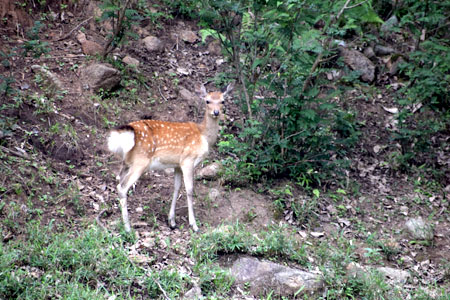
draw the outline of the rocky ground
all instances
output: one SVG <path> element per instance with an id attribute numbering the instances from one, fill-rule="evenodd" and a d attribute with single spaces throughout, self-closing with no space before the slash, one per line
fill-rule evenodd
<path id="1" fill-rule="evenodd" d="M 203 108 L 193 92 L 196 83 L 207 83 L 208 88 L 214 89 L 213 77 L 229 69 L 216 43 L 211 38 L 202 43 L 195 21 L 179 19 L 160 21 L 159 26 L 152 23 L 134 29 L 139 38 L 114 51 L 108 64 L 96 57 L 104 43 L 109 24 L 96 21 L 100 9 L 92 2 L 87 6 L 75 8 L 69 13 L 52 15 L 53 21 L 46 20 L 40 36 L 42 42 L 48 43 L 49 52 L 37 58 L 30 55 L 13 57 L 11 67 L 2 67 L 3 74 L 10 73 L 15 80 L 12 87 L 24 95 L 21 99 L 4 96 L 1 101 L 0 144 L 2 159 L 12 158 L 17 161 L 16 170 L 1 162 L 1 195 L 3 219 L 11 220 L 12 224 L 2 223 L 3 242 L 21 238 L 21 227 L 31 219 L 41 218 L 43 225 L 51 221 L 62 227 L 80 228 L 95 220 L 113 232 L 121 218 L 116 200 L 115 179 L 118 163 L 105 149 L 105 138 L 108 128 L 147 116 L 168 121 L 201 121 Z M 450 270 L 450 237 L 449 192 L 427 184 L 426 179 L 392 171 L 384 162 L 388 160 L 386 127 L 392 126 L 395 103 L 386 88 L 379 86 L 377 92 L 372 94 L 356 89 L 340 100 L 343 104 L 356 109 L 361 122 L 366 124 L 362 127 L 361 150 L 346 185 L 313 199 L 295 184 L 284 180 L 275 181 L 271 187 L 261 184 L 238 188 L 226 185 L 217 174 L 203 175 L 208 170 L 200 170 L 195 186 L 196 198 L 195 210 L 202 232 L 227 229 L 222 224 L 243 223 L 249 231 L 257 233 L 283 223 L 301 244 L 309 245 L 309 268 L 291 262 L 281 261 L 282 265 L 240 255 L 224 256 L 220 263 L 229 267 L 237 279 L 233 292 L 235 298 L 249 299 L 271 284 L 276 288 L 286 284 L 282 291 L 292 296 L 302 285 L 309 291 L 324 290 L 324 283 L 314 281 L 322 272 L 315 266 L 319 259 L 313 249 L 324 243 L 337 247 L 342 240 L 350 241 L 355 262 L 345 266 L 352 277 L 376 268 L 394 286 L 402 285 L 408 291 L 424 285 L 432 296 L 441 288 L 449 290 Z M 187 225 L 187 208 L 182 197 L 177 210 L 178 229 L 170 230 L 166 223 L 173 183 L 171 172 L 151 172 L 141 178 L 129 198 L 129 212 L 137 237 L 136 243 L 129 245 L 129 256 L 139 264 L 157 269 L 175 266 L 183 273 L 192 275 L 194 263 L 188 253 L 191 235 Z M 272 203 L 281 197 L 307 205 L 313 202 L 315 206 L 313 216 L 307 215 L 305 224 L 296 220 L 290 208 L 280 212 Z M 6 53 L 27 42 L 26 35 L 17 34 L 14 28 L 2 28 L 1 50 Z M 234 123 L 243 117 L 234 100 L 228 99 L 226 106 L 227 119 L 222 125 L 230 132 L 235 131 Z M 215 149 L 201 169 L 222 158 Z M 252 281 L 250 293 L 242 292 L 246 281 Z M 296 286 L 289 283 L 292 278 L 303 279 Z M 378 49 L 374 55 L 380 56 L 388 50 Z M 282 195 L 276 192 L 287 188 L 291 191 Z M 343 50 L 343 56 L 355 57 Z M 13 218 L 6 212 L 15 211 Z M 200 293 L 194 289 L 189 293 Z"/>

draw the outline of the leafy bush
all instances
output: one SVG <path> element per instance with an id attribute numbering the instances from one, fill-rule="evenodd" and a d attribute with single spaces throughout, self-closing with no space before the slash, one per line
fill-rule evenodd
<path id="1" fill-rule="evenodd" d="M 50 52 L 49 44 L 48 42 L 44 42 L 40 40 L 39 34 L 41 30 L 44 25 L 39 21 L 35 21 L 33 27 L 27 32 L 27 36 L 28 40 L 23 43 L 22 49 L 24 50 L 23 54 L 25 57 L 28 53 L 32 53 L 33 57 L 37 58 L 41 56 L 43 54 Z"/>
<path id="2" fill-rule="evenodd" d="M 231 158 L 225 160 L 226 174 L 235 174 L 227 177 L 231 182 L 239 184 L 268 177 L 285 176 L 296 178 L 307 175 L 312 182 L 316 183 L 343 167 L 347 153 L 358 139 L 358 130 L 352 113 L 341 112 L 330 100 L 339 95 L 339 91 L 322 92 L 322 96 L 318 97 L 325 69 L 319 67 L 323 58 L 331 54 L 332 38 L 342 36 L 349 32 L 362 31 L 363 24 L 380 22 L 368 1 L 355 8 L 342 10 L 337 21 L 330 12 L 338 14 L 345 2 L 289 1 L 247 1 L 211 0 L 209 1 L 183 3 L 174 0 L 173 6 L 181 7 L 190 7 L 193 15 L 196 7 L 198 16 L 207 36 L 212 36 L 220 40 L 227 56 L 233 67 L 233 78 L 241 83 L 242 91 L 238 101 L 247 119 L 238 125 L 241 129 L 236 136 L 227 134 L 219 145 L 221 151 L 230 154 Z M 325 24 L 322 30 L 316 28 L 319 20 Z"/>
<path id="3" fill-rule="evenodd" d="M 393 132 L 393 137 L 401 146 L 401 156 L 397 157 L 400 167 L 406 169 L 414 165 L 423 165 L 434 168 L 436 164 L 436 153 L 444 150 L 449 145 L 445 138 L 445 132 L 449 130 L 450 126 L 450 45 L 448 41 L 448 32 L 445 25 L 449 16 L 448 3 L 444 2 L 429 2 L 405 1 L 405 4 L 397 12 L 401 18 L 400 25 L 411 30 L 416 40 L 416 50 L 409 54 L 408 60 L 400 65 L 401 75 L 407 78 L 408 82 L 398 91 L 398 102 L 402 108 L 398 118 L 398 131 Z M 425 41 L 421 36 L 426 32 Z"/>

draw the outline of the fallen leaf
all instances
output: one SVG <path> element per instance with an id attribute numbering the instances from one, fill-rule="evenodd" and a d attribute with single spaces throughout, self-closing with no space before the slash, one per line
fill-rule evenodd
<path id="1" fill-rule="evenodd" d="M 383 109 L 388 112 L 393 114 L 397 114 L 399 112 L 398 108 L 395 107 L 389 108 L 383 106 Z"/>
<path id="2" fill-rule="evenodd" d="M 326 234 L 323 232 L 310 232 L 310 235 L 317 238 L 320 237 L 324 236 Z"/>

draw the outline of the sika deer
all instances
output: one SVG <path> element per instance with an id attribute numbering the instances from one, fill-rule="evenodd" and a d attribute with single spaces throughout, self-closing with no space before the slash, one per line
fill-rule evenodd
<path id="1" fill-rule="evenodd" d="M 224 92 L 215 92 L 207 93 L 204 86 L 198 89 L 197 94 L 205 100 L 206 106 L 205 116 L 201 124 L 190 122 L 182 123 L 151 120 L 142 120 L 133 122 L 110 131 L 107 139 L 108 149 L 122 158 L 122 166 L 119 176 L 119 183 L 117 187 L 124 226 L 127 232 L 132 231 L 128 215 L 127 204 L 127 193 L 129 189 L 140 177 L 147 170 L 160 170 L 168 168 L 174 168 L 174 191 L 168 221 L 171 228 L 176 227 L 175 216 L 175 208 L 181 185 L 182 176 L 184 181 L 187 197 L 189 223 L 194 231 L 198 231 L 193 208 L 193 187 L 194 169 L 208 154 L 210 147 L 214 145 L 217 139 L 219 128 L 219 117 L 221 113 L 225 95 L 234 88 L 231 83 Z"/>

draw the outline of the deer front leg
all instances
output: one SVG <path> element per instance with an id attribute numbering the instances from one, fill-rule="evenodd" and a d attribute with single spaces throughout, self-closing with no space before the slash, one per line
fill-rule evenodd
<path id="1" fill-rule="evenodd" d="M 174 190 L 173 197 L 169 214 L 168 219 L 169 226 L 173 229 L 176 227 L 175 215 L 175 211 L 176 205 L 177 200 L 181 186 L 182 180 L 182 172 L 180 168 L 175 168 L 174 171 Z"/>
<path id="2" fill-rule="evenodd" d="M 193 183 L 194 167 L 193 163 L 188 163 L 190 164 L 183 165 L 182 168 L 184 182 L 187 196 L 187 200 L 189 219 L 189 224 L 196 233 L 198 230 L 194 214 L 193 203 Z"/>

